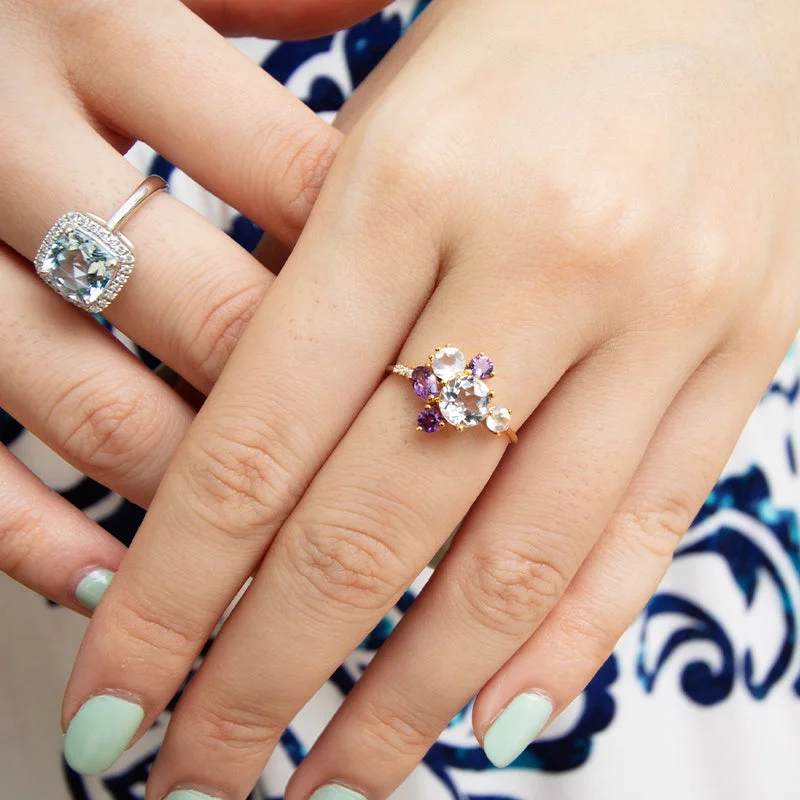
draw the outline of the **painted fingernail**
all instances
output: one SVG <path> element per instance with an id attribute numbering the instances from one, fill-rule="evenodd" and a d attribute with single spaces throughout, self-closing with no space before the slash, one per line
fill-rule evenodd
<path id="1" fill-rule="evenodd" d="M 97 775 L 110 768 L 129 745 L 144 718 L 144 709 L 136 703 L 114 695 L 97 695 L 86 701 L 73 718 L 67 730 L 64 745 L 65 760 L 73 770 L 83 775 Z"/>
<path id="2" fill-rule="evenodd" d="M 201 792 L 196 790 L 186 789 L 182 789 L 171 792 L 164 800 L 219 800 L 219 798 Z"/>
<path id="3" fill-rule="evenodd" d="M 86 574 L 78 584 L 75 593 L 78 602 L 90 611 L 94 611 L 111 582 L 115 574 L 112 570 L 97 568 Z"/>
<path id="4" fill-rule="evenodd" d="M 338 784 L 331 784 L 322 787 L 313 793 L 310 800 L 367 800 L 363 795 L 353 790 Z"/>
<path id="5" fill-rule="evenodd" d="M 490 726 L 484 737 L 483 749 L 491 762 L 497 767 L 505 767 L 512 763 L 539 734 L 552 714 L 553 708 L 551 702 L 544 696 L 534 693 L 524 693 L 512 700 Z"/>

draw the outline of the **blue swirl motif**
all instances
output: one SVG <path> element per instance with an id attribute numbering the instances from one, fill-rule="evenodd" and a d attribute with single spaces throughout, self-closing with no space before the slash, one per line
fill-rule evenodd
<path id="1" fill-rule="evenodd" d="M 780 640 L 771 653 L 763 643 L 754 647 L 742 641 L 743 637 L 727 627 L 707 605 L 669 590 L 657 592 L 643 613 L 636 672 L 644 689 L 652 693 L 666 666 L 690 643 L 705 643 L 716 655 L 715 661 L 701 659 L 698 654 L 706 655 L 708 650 L 692 650 L 696 657 L 682 668 L 681 687 L 689 699 L 705 707 L 719 703 L 730 695 L 738 679 L 754 699 L 762 700 L 785 679 L 792 683 L 793 692 L 800 697 L 800 673 L 791 675 L 792 665 L 796 660 L 798 601 L 800 594 L 800 532 L 796 509 L 778 509 L 770 493 L 770 485 L 762 466 L 751 465 L 747 470 L 720 481 L 713 490 L 675 556 L 672 571 L 677 571 L 682 561 L 703 556 L 721 559 L 747 611 L 753 610 L 758 593 L 769 584 L 780 605 Z M 784 466 L 789 474 L 795 474 L 792 437 L 787 435 Z M 673 624 L 667 637 L 654 633 L 654 619 Z M 793 403 L 797 385 L 790 389 L 791 399 L 775 382 L 767 395 L 780 394 Z"/>

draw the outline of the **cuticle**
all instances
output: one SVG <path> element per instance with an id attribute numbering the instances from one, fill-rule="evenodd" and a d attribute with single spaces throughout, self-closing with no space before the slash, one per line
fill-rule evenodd
<path id="1" fill-rule="evenodd" d="M 547 692 L 541 689 L 535 688 L 522 689 L 517 693 L 495 713 L 486 725 L 484 731 L 484 735 L 494 723 L 502 714 L 514 700 L 523 695 L 535 695 L 547 701 L 554 712 L 555 706 L 552 699 Z"/>
<path id="2" fill-rule="evenodd" d="M 204 795 L 214 800 L 227 800 L 224 796 L 219 794 L 216 790 L 212 790 L 197 784 L 191 784 L 181 783 L 181 784 L 174 786 L 163 796 L 162 800 L 167 800 L 167 799 L 171 793 L 179 791 L 193 791 Z"/>

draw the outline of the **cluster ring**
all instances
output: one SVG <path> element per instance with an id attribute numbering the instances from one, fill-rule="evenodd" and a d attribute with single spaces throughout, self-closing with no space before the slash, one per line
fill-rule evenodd
<path id="1" fill-rule="evenodd" d="M 448 426 L 460 431 L 483 424 L 495 435 L 506 437 L 510 443 L 517 443 L 518 437 L 511 425 L 511 410 L 493 403 L 494 393 L 485 382 L 494 376 L 494 367 L 490 358 L 484 353 L 479 353 L 467 363 L 462 351 L 451 345 L 446 345 L 435 350 L 430 356 L 426 364 L 412 368 L 400 363 L 389 365 L 387 372 L 398 375 L 411 381 L 414 392 L 426 403 L 417 420 L 417 430 L 426 433 L 434 433 Z"/>

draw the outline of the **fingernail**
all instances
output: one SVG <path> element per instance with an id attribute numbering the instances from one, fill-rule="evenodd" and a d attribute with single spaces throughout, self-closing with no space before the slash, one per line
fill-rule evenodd
<path id="1" fill-rule="evenodd" d="M 490 761 L 497 767 L 502 768 L 512 763 L 539 734 L 552 714 L 553 708 L 551 703 L 547 698 L 535 693 L 524 693 L 513 699 L 491 725 L 485 735 L 483 748 Z"/>
<path id="2" fill-rule="evenodd" d="M 363 795 L 346 787 L 336 784 L 330 784 L 319 789 L 311 796 L 310 800 L 367 800 Z"/>
<path id="3" fill-rule="evenodd" d="M 97 775 L 111 767 L 128 746 L 144 718 L 144 709 L 134 702 L 114 695 L 97 695 L 86 701 L 73 718 L 65 734 L 64 753 L 66 761 L 73 770 L 83 775 Z"/>
<path id="4" fill-rule="evenodd" d="M 211 796 L 196 790 L 186 789 L 182 789 L 171 792 L 164 800 L 219 800 L 219 798 Z"/>
<path id="5" fill-rule="evenodd" d="M 75 593 L 78 602 L 90 611 L 94 611 L 111 582 L 115 574 L 112 570 L 97 568 L 88 573 L 78 584 L 76 588 Z"/>

